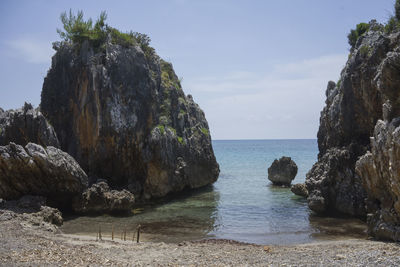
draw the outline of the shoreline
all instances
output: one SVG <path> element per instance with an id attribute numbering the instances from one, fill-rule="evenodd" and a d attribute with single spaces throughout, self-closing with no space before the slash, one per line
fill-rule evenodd
<path id="1" fill-rule="evenodd" d="M 396 243 L 389 243 L 377 241 L 357 239 L 326 241 L 292 245 L 258 245 L 223 239 L 207 239 L 195 241 L 187 241 L 179 243 L 148 242 L 143 239 L 144 242 L 120 241 L 118 235 L 113 242 L 107 238 L 101 241 L 97 241 L 91 236 L 86 236 L 63 234 L 56 226 L 43 222 L 31 221 L 31 214 L 18 214 L 8 210 L 0 210 L 0 236 L 2 241 L 0 247 L 0 266 L 26 266 L 30 265 L 51 266 L 57 265 L 120 266 L 169 266 L 261 266 L 270 265 L 274 266 L 291 265 L 321 265 L 374 266 L 378 265 L 387 266 L 398 266 L 400 262 L 400 245 Z"/>

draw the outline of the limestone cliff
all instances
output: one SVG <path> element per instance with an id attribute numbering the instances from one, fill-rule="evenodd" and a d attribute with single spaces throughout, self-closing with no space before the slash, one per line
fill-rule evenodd
<path id="1" fill-rule="evenodd" d="M 219 168 L 214 155 L 208 125 L 203 112 L 190 96 L 185 95 L 171 64 L 162 60 L 154 53 L 144 52 L 139 45 L 121 45 L 113 43 L 109 39 L 98 49 L 86 41 L 79 45 L 68 42 L 61 42 L 54 46 L 57 51 L 52 60 L 52 65 L 44 81 L 41 99 L 41 110 L 54 127 L 60 142 L 61 148 L 75 158 L 90 177 L 107 179 L 112 188 L 126 188 L 138 197 L 150 198 L 164 196 L 169 193 L 181 191 L 185 188 L 196 188 L 215 182 L 219 173 Z"/>
<path id="2" fill-rule="evenodd" d="M 338 212 L 358 216 L 364 216 L 368 213 L 369 218 L 379 210 L 393 208 L 396 193 L 393 188 L 383 186 L 383 190 L 373 189 L 371 179 L 378 183 L 385 183 L 391 179 L 386 172 L 371 172 L 373 162 L 383 168 L 390 168 L 390 162 L 384 157 L 389 157 L 387 153 L 394 148 L 394 142 L 389 142 L 384 146 L 379 144 L 379 150 L 376 142 L 372 142 L 372 154 L 366 151 L 371 149 L 370 137 L 374 135 L 374 128 L 382 129 L 378 120 L 385 118 L 389 122 L 400 116 L 400 105 L 399 101 L 400 83 L 400 36 L 399 32 L 389 34 L 384 32 L 381 25 L 371 22 L 368 32 L 361 36 L 354 47 L 344 68 L 338 83 L 329 82 L 326 94 L 326 105 L 321 114 L 318 135 L 319 156 L 318 161 L 307 174 L 306 183 L 309 193 L 308 202 L 311 209 L 317 212 Z M 375 209 L 365 208 L 365 198 L 375 199 Z M 366 158 L 356 172 L 356 161 L 366 153 Z M 399 154 L 393 154 L 391 160 L 400 161 Z M 390 131 L 384 134 L 390 136 L 394 131 Z M 388 198 L 392 198 L 392 202 L 386 202 Z M 375 130 L 375 135 L 379 134 L 379 130 Z M 380 156 L 383 152 L 386 156 Z"/>

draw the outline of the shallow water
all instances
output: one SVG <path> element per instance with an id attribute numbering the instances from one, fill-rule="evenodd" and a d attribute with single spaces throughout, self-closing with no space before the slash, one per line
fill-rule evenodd
<path id="1" fill-rule="evenodd" d="M 316 140 L 243 140 L 239 141 L 213 141 L 214 150 L 221 169 L 220 177 L 214 185 L 179 196 L 175 199 L 162 204 L 148 205 L 136 210 L 134 216 L 126 217 L 101 216 L 91 217 L 86 216 L 67 219 L 62 228 L 65 233 L 97 235 L 99 225 L 104 233 L 110 234 L 113 226 L 117 237 L 125 228 L 130 240 L 137 226 L 141 223 L 143 235 L 147 240 L 169 242 L 177 242 L 207 238 L 221 238 L 260 244 L 289 244 L 310 242 L 318 240 L 324 240 L 366 237 L 365 231 L 366 227 L 364 223 L 356 219 L 332 218 L 315 216 L 309 211 L 305 200 L 292 194 L 290 189 L 272 186 L 267 179 L 267 169 L 275 158 L 283 156 L 290 156 L 297 163 L 299 170 L 294 183 L 304 182 L 306 173 L 316 160 L 318 151 Z"/>

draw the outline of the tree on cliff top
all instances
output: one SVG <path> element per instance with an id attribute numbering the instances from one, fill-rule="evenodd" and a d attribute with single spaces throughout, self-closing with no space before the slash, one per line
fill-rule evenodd
<path id="1" fill-rule="evenodd" d="M 70 9 L 68 16 L 66 12 L 63 12 L 60 17 L 64 30 L 57 29 L 57 31 L 63 41 L 81 45 L 86 40 L 90 42 L 96 48 L 101 47 L 105 42 L 108 36 L 110 36 L 112 43 L 121 45 L 127 47 L 137 44 L 142 48 L 146 55 L 150 55 L 154 53 L 154 49 L 150 45 L 151 38 L 145 34 L 131 31 L 127 33 L 124 33 L 106 24 L 107 13 L 103 10 L 94 24 L 91 18 L 85 21 L 83 17 L 83 11 L 78 11 L 76 16 Z"/>

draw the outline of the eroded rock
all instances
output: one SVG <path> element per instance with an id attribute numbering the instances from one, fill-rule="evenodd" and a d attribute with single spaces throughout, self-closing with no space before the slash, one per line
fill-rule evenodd
<path id="1" fill-rule="evenodd" d="M 379 239 L 388 240 L 400 241 L 400 118 L 394 118 L 391 122 L 379 120 L 375 127 L 374 136 L 371 140 L 371 152 L 368 152 L 357 161 L 356 170 L 358 174 L 362 179 L 363 185 L 368 195 L 367 206 L 368 217 L 367 218 L 369 234 Z"/>
<path id="2" fill-rule="evenodd" d="M 8 146 L 0 146 L 0 198 L 9 199 L 17 199 L 25 195 L 35 195 L 47 197 L 47 202 L 52 206 L 64 208 L 71 205 L 71 201 L 73 197 L 81 193 L 87 186 L 87 176 L 74 159 L 66 153 L 52 146 L 45 148 L 37 144 L 29 143 L 24 147 L 11 142 Z"/>
<path id="3" fill-rule="evenodd" d="M 34 109 L 31 104 L 26 103 L 21 109 L 4 111 L 0 108 L 0 146 L 8 145 L 11 142 L 24 146 L 28 144 L 29 142 L 38 144 L 42 146 L 48 146 L 59 147 L 57 136 L 53 128 L 38 109 Z"/>
<path id="4" fill-rule="evenodd" d="M 300 183 L 299 184 L 295 184 L 291 186 L 291 190 L 294 194 L 307 198 L 308 196 L 308 191 L 305 185 L 306 184 Z"/>
<path id="5" fill-rule="evenodd" d="M 309 194 L 309 207 L 316 212 L 339 212 L 355 216 L 366 216 L 365 202 L 366 192 L 362 185 L 362 180 L 355 170 L 356 161 L 370 149 L 370 137 L 373 133 L 376 122 L 384 116 L 394 118 L 398 113 L 399 107 L 397 100 L 392 102 L 392 108 L 388 107 L 382 111 L 383 104 L 389 99 L 394 99 L 397 93 L 400 76 L 398 70 L 399 66 L 399 33 L 387 34 L 375 22 L 371 22 L 370 30 L 360 38 L 352 51 L 337 83 L 329 82 L 326 92 L 326 105 L 321 113 L 318 135 L 318 144 L 319 150 L 318 161 L 308 173 L 306 179 L 306 183 Z"/>
<path id="6" fill-rule="evenodd" d="M 110 42 L 104 43 L 104 51 L 96 51 L 86 42 L 79 48 L 68 43 L 60 43 L 57 47 L 57 52 L 52 60 L 52 66 L 44 82 L 41 101 L 41 109 L 56 130 L 61 148 L 76 159 L 89 176 L 106 177 L 111 188 L 126 188 L 137 196 L 144 198 L 161 197 L 172 192 L 177 192 L 187 188 L 198 188 L 214 182 L 218 178 L 219 168 L 214 155 L 208 125 L 204 113 L 189 95 L 185 95 L 171 64 L 162 60 L 155 54 L 144 53 L 139 46 L 124 47 Z"/>
<path id="7" fill-rule="evenodd" d="M 279 159 L 280 160 L 276 159 L 274 161 L 268 169 L 268 178 L 273 184 L 278 185 L 282 185 L 289 186 L 296 175 L 298 170 L 296 163 L 289 157 L 282 157 Z"/>
<path id="8" fill-rule="evenodd" d="M 104 182 L 101 182 L 94 184 L 84 192 L 83 192 L 81 196 L 75 198 L 73 202 L 73 208 L 75 212 L 82 213 L 130 213 L 135 203 L 135 199 L 133 194 L 126 190 L 116 191 L 118 190 L 111 190 L 108 185 Z"/>

